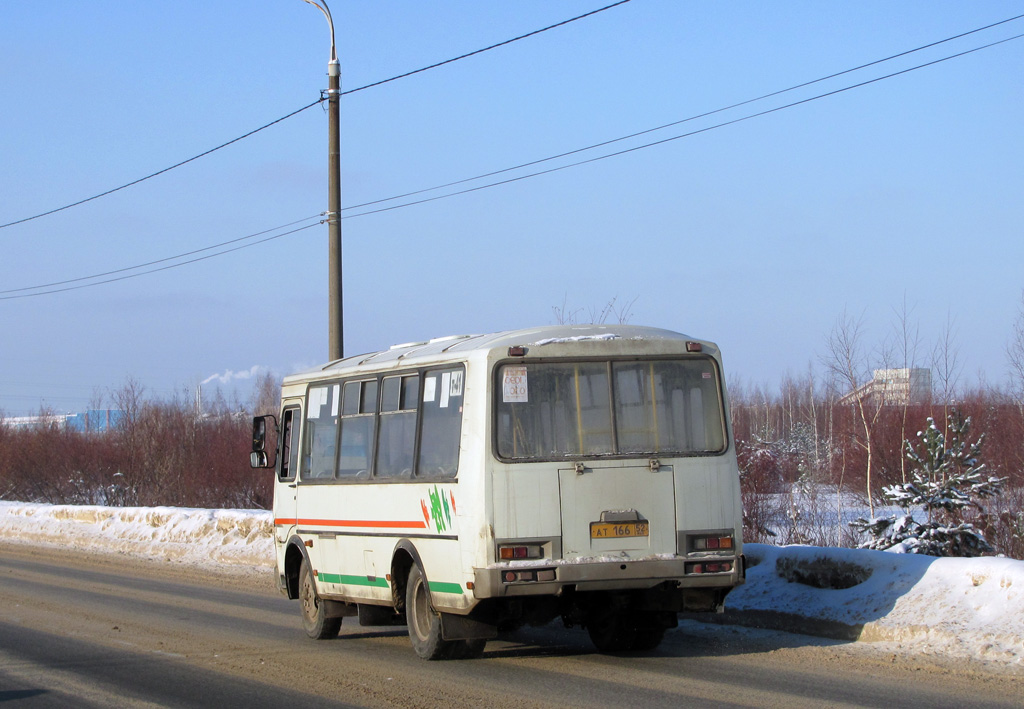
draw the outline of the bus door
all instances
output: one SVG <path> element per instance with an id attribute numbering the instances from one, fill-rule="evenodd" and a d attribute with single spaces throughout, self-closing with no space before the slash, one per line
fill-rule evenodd
<path id="1" fill-rule="evenodd" d="M 296 476 L 299 464 L 301 409 L 297 407 L 284 408 L 280 425 L 280 447 L 278 459 L 277 476 L 279 484 L 275 486 L 275 492 L 273 504 L 273 512 L 275 524 L 275 533 L 278 543 L 285 544 L 296 525 Z"/>
<path id="2" fill-rule="evenodd" d="M 332 483 L 336 480 L 338 430 L 339 424 L 341 384 L 332 382 L 310 386 L 307 393 L 306 408 L 303 420 L 302 446 L 295 502 L 295 515 L 301 522 L 298 529 L 306 543 L 307 553 L 316 576 L 325 562 L 330 562 L 331 556 L 326 547 L 333 548 L 337 534 L 330 522 L 342 513 L 336 508 L 337 489 Z"/>
<path id="3" fill-rule="evenodd" d="M 645 466 L 614 467 L 606 463 L 577 463 L 573 468 L 559 468 L 559 478 L 563 558 L 613 556 L 627 558 L 676 553 L 676 516 L 674 476 L 672 466 L 661 465 L 652 460 Z"/>

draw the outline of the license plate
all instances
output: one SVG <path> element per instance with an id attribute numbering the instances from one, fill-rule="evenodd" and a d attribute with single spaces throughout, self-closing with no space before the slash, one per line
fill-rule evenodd
<path id="1" fill-rule="evenodd" d="M 592 539 L 615 538 L 646 537 L 649 536 L 649 522 L 622 522 L 620 523 L 591 523 L 590 527 Z"/>

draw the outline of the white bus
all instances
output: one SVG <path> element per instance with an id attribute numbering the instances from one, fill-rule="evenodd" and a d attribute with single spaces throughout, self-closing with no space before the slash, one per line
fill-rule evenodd
<path id="1" fill-rule="evenodd" d="M 584 627 L 599 650 L 606 652 L 654 649 L 682 611 L 717 611 L 729 590 L 744 581 L 739 480 L 718 347 L 711 343 L 653 327 L 557 326 L 411 343 L 340 360 L 283 380 L 281 416 L 255 419 L 252 466 L 275 468 L 274 521 L 279 589 L 299 602 L 305 631 L 314 639 L 337 636 L 343 617 L 356 616 L 361 625 L 406 624 L 415 652 L 426 660 L 479 656 L 487 640 L 525 623 L 539 625 L 561 617 L 567 625 Z"/>

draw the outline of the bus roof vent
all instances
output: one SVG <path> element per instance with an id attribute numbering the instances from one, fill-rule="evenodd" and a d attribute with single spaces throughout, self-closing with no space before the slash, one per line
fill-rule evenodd
<path id="1" fill-rule="evenodd" d="M 451 335 L 453 336 L 448 336 L 430 339 L 429 344 L 434 344 L 460 340 L 467 339 L 471 337 L 471 335 Z"/>
<path id="2" fill-rule="evenodd" d="M 417 342 L 411 342 L 400 344 L 393 345 L 388 349 L 391 350 L 407 349 L 409 348 L 423 346 L 429 343 L 425 341 L 419 341 Z"/>

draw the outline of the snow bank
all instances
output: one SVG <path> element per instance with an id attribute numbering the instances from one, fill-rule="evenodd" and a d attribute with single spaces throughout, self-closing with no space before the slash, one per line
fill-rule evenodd
<path id="1" fill-rule="evenodd" d="M 866 550 L 749 544 L 743 548 L 748 560 L 747 582 L 727 596 L 725 619 L 803 632 L 868 641 L 898 652 L 929 653 L 984 660 L 1024 670 L 1024 561 L 997 558 L 949 559 Z M 220 570 L 228 568 L 269 571 L 274 564 L 272 515 L 266 511 L 42 505 L 0 501 L 0 540 L 16 543 L 69 547 L 96 552 L 110 552 L 175 563 L 205 566 Z"/>
<path id="2" fill-rule="evenodd" d="M 270 511 L 174 508 L 170 507 L 141 508 L 49 505 L 0 501 L 0 538 L 9 542 L 75 548 L 86 551 L 119 553 L 143 558 L 222 569 L 226 566 L 274 568 L 273 521 Z"/>
<path id="3" fill-rule="evenodd" d="M 749 543 L 743 547 L 748 560 L 747 583 L 727 596 L 726 611 L 754 618 L 775 616 L 784 625 L 787 619 L 805 632 L 819 626 L 821 634 L 888 643 L 900 650 L 995 661 L 1024 668 L 1024 561 L 1001 558 L 938 558 L 878 551 L 796 546 L 780 547 Z"/>

